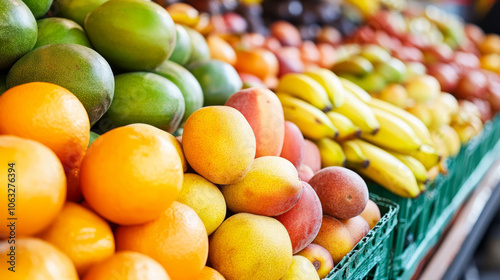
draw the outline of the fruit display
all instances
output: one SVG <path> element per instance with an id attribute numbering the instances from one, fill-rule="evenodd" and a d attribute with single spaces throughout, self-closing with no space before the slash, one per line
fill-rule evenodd
<path id="1" fill-rule="evenodd" d="M 0 228 L 0 279 L 201 279 L 323 279 L 360 247 L 374 240 L 384 228 L 386 211 L 370 192 L 370 184 L 380 185 L 399 197 L 414 199 L 425 193 L 435 179 L 447 173 L 447 165 L 500 109 L 500 37 L 484 34 L 477 26 L 465 25 L 456 18 L 436 9 L 411 10 L 401 1 L 345 1 L 342 6 L 326 1 L 208 1 L 78 0 L 56 1 L 1 0 L 0 11 L 0 176 L 8 181 L 0 195 L 9 211 L 1 211 L 0 219 L 11 226 Z M 300 5 L 302 12 L 280 9 Z"/>

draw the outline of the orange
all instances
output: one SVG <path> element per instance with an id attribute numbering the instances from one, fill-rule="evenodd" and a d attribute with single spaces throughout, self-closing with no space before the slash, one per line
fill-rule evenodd
<path id="1" fill-rule="evenodd" d="M 150 222 L 141 225 L 133 226 L 122 226 L 118 227 L 115 233 L 117 249 L 137 251 L 151 257 L 157 261 L 165 268 L 169 275 L 174 280 L 180 280 L 195 279 L 205 265 L 208 257 L 208 237 L 203 223 L 193 209 L 179 202 L 175 202 L 156 219 Z"/>
<path id="2" fill-rule="evenodd" d="M 114 129 L 102 135 L 89 147 L 80 169 L 80 180 L 82 192 L 85 199 L 96 212 L 108 220 L 121 225 L 131 225 L 144 223 L 154 219 L 164 212 L 177 197 L 182 186 L 183 176 L 183 167 L 178 153 L 173 144 L 168 139 L 168 133 L 149 125 L 143 124 L 134 124 Z"/>
<path id="3" fill-rule="evenodd" d="M 219 36 L 215 35 L 209 35 L 207 38 L 207 43 L 210 50 L 211 58 L 220 60 L 232 65 L 233 67 L 236 63 L 236 53 L 232 46 Z"/>
<path id="4" fill-rule="evenodd" d="M 125 280 L 123 279 L 132 280 L 171 280 L 164 268 L 157 262 L 148 256 L 135 252 L 123 251 L 115 254 L 109 258 L 93 266 L 82 279 L 85 280 Z"/>
<path id="5" fill-rule="evenodd" d="M 114 238 L 110 227 L 106 221 L 90 210 L 78 204 L 71 202 L 67 202 L 59 215 L 51 225 L 39 237 L 54 245 L 67 255 L 75 265 L 79 275 L 83 275 L 88 269 L 92 265 L 112 256 L 115 250 Z"/>
<path id="6" fill-rule="evenodd" d="M 50 149 L 35 141 L 12 136 L 0 136 L 0 177 L 3 183 L 0 189 L 0 199 L 4 204 L 4 210 L 0 211 L 0 220 L 5 221 L 5 225 L 0 227 L 0 238 L 5 238 L 11 235 L 10 230 L 7 226 L 7 217 L 16 217 L 16 236 L 36 234 L 48 226 L 55 218 L 62 209 L 66 194 L 66 181 L 63 168 L 57 157 Z M 14 204 L 12 216 L 8 210 L 8 204 L 12 199 Z M 15 164 L 9 166 L 10 162 Z"/>
<path id="7" fill-rule="evenodd" d="M 53 84 L 41 82 L 35 82 L 20 85 L 9 89 L 0 96 L 0 134 L 9 134 L 38 141 L 53 150 L 66 168 L 71 169 L 79 165 L 87 148 L 90 136 L 90 125 L 87 113 L 81 102 L 70 92 L 62 87 Z"/>
<path id="8" fill-rule="evenodd" d="M 183 172 L 186 172 L 188 167 L 187 164 L 184 154 L 181 141 L 171 134 L 169 133 L 166 134 L 168 140 L 172 143 L 176 150 L 181 160 L 181 161 Z"/>
<path id="9" fill-rule="evenodd" d="M 276 57 L 271 51 L 261 48 L 250 50 L 236 50 L 236 62 L 235 67 L 238 72 L 243 72 L 247 73 L 252 74 L 264 80 L 268 77 L 276 77 L 278 74 L 279 65 L 278 61 Z"/>
<path id="10" fill-rule="evenodd" d="M 225 279 L 219 272 L 212 268 L 207 266 L 205 266 L 202 270 L 197 279 L 195 280 L 225 280 Z"/>
<path id="11" fill-rule="evenodd" d="M 78 280 L 78 276 L 75 268 L 70 259 L 62 252 L 52 245 L 40 239 L 27 237 L 16 238 L 15 249 L 15 272 L 7 270 L 12 265 L 9 262 L 12 258 L 7 254 L 11 254 L 10 248 L 13 244 L 9 244 L 7 240 L 0 242 L 0 279 L 19 280 L 34 279 L 53 279 Z"/>

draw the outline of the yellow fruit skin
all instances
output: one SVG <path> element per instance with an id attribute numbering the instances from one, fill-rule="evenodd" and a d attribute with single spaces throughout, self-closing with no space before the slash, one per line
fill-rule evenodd
<path id="1" fill-rule="evenodd" d="M 66 195 L 66 180 L 62 164 L 54 153 L 49 148 L 35 141 L 20 138 L 15 136 L 0 135 L 0 164 L 4 167 L 0 169 L 0 178 L 3 178 L 3 185 L 0 189 L 0 199 L 5 202 L 5 210 L 0 212 L 0 220 L 6 222 L 8 217 L 10 216 L 7 210 L 9 195 L 13 193 L 13 184 L 15 188 L 16 201 L 15 216 L 17 219 L 16 236 L 20 236 L 37 234 L 48 226 L 57 216 L 63 206 Z M 0 228 L 0 238 L 7 238 L 10 234 L 10 229 L 5 225 Z M 9 189 L 8 174 L 14 174 L 14 182 Z M 15 163 L 14 168 L 14 172 L 8 173 L 8 163 Z M 52 207 L 47 207 L 50 202 Z"/>
<path id="2" fill-rule="evenodd" d="M 299 179 L 297 171 L 293 164 L 284 158 L 271 156 L 256 158 L 250 170 L 242 180 L 235 184 L 222 186 L 221 189 L 227 202 L 228 208 L 236 213 L 243 212 L 267 216 L 276 216 L 284 213 L 291 209 L 298 201 L 302 194 L 302 185 Z"/>
<path id="3" fill-rule="evenodd" d="M 360 140 L 354 140 L 361 148 L 363 152 L 370 160 L 370 165 L 366 168 L 360 168 L 356 169 L 357 172 L 373 180 L 394 193 L 403 197 L 413 198 L 419 195 L 420 193 L 415 176 L 409 168 L 402 162 L 395 157 L 384 150 L 378 147 Z"/>
<path id="4" fill-rule="evenodd" d="M 369 133 L 375 133 L 380 129 L 380 125 L 377 120 L 373 112 L 370 107 L 358 98 L 348 91 L 345 91 L 345 99 L 343 105 L 337 108 L 335 108 L 332 110 L 343 115 L 350 119 L 354 124 L 360 128 L 362 132 Z"/>
<path id="5" fill-rule="evenodd" d="M 286 93 L 303 100 L 307 102 L 321 110 L 325 112 L 330 111 L 332 107 L 332 105 L 328 97 L 326 90 L 315 80 L 303 74 L 299 74 L 291 73 L 293 74 L 288 74 L 282 77 L 278 84 L 277 91 Z"/>
<path id="6" fill-rule="evenodd" d="M 57 279 L 74 280 L 79 279 L 75 268 L 70 259 L 63 253 L 55 247 L 44 241 L 36 238 L 26 237 L 16 238 L 16 252 L 16 263 L 15 272 L 9 271 L 8 269 L 10 257 L 6 255 L 10 252 L 10 247 L 13 244 L 8 244 L 7 240 L 0 242 L 0 279 L 19 280 Z"/>
<path id="7" fill-rule="evenodd" d="M 273 218 L 260 216 L 246 213 L 240 213 L 232 216 L 226 220 L 212 236 L 210 243 L 209 259 L 212 266 L 224 276 L 228 280 L 254 280 L 258 279 L 275 280 L 279 280 L 285 273 L 292 261 L 292 247 L 290 238 L 286 229 L 280 222 Z"/>
<path id="8" fill-rule="evenodd" d="M 318 275 L 314 266 L 308 259 L 302 256 L 298 255 L 294 255 L 292 258 L 292 262 L 290 266 L 281 280 L 318 280 L 320 279 Z"/>
<path id="9" fill-rule="evenodd" d="M 143 254 L 130 251 L 122 251 L 116 253 L 111 257 L 93 266 L 92 267 L 82 280 L 117 280 L 121 279 L 134 280 L 171 280 L 164 268 L 157 262 L 153 259 Z"/>
<path id="10" fill-rule="evenodd" d="M 408 112 L 402 109 L 391 104 L 375 98 L 372 98 L 369 104 L 370 108 L 377 108 L 385 111 L 394 115 L 403 121 L 411 127 L 423 143 L 429 144 L 433 143 L 431 138 L 430 133 L 427 127 L 420 119 Z"/>
<path id="11" fill-rule="evenodd" d="M 198 110 L 189 117 L 184 126 L 182 142 L 186 158 L 190 166 L 199 174 L 215 184 L 230 184 L 235 183 L 243 178 L 251 167 L 256 153 L 256 143 L 255 136 L 251 127 L 243 115 L 237 110 L 233 108 L 224 106 L 210 106 Z"/>
<path id="12" fill-rule="evenodd" d="M 305 75 L 309 76 L 321 84 L 326 91 L 331 102 L 334 107 L 339 107 L 343 104 L 344 100 L 344 88 L 341 83 L 339 78 L 331 71 L 327 69 L 323 68 L 319 68 L 311 71 L 306 72 Z"/>
<path id="13" fill-rule="evenodd" d="M 372 98 L 369 93 L 354 83 L 344 78 L 339 78 L 341 83 L 345 90 L 352 94 L 362 101 L 366 103 L 370 102 Z"/>
<path id="14" fill-rule="evenodd" d="M 343 151 L 341 146 L 335 141 L 328 138 L 324 138 L 315 142 L 318 147 L 320 151 L 322 167 L 339 166 L 344 166 L 346 162 L 346 157 Z"/>
<path id="15" fill-rule="evenodd" d="M 380 130 L 375 135 L 367 134 L 362 134 L 362 138 L 379 146 L 384 148 L 403 153 L 418 150 L 422 143 L 422 142 L 416 135 L 412 128 L 399 118 L 383 110 L 376 108 L 372 108 L 377 120 L 380 124 Z"/>
<path id="16" fill-rule="evenodd" d="M 338 134 L 338 130 L 332 123 L 326 114 L 317 108 L 306 102 L 285 93 L 276 93 L 282 104 L 285 120 L 292 122 L 297 125 L 305 137 L 312 139 L 320 139 L 326 137 L 335 138 Z"/>
<path id="17" fill-rule="evenodd" d="M 224 220 L 226 213 L 226 205 L 224 197 L 220 190 L 213 184 L 204 178 L 196 174 L 185 173 L 184 176 L 183 185 L 177 201 L 190 206 L 198 215 L 204 224 L 208 235 L 214 232 Z"/>
<path id="18" fill-rule="evenodd" d="M 339 133 L 337 138 L 340 140 L 344 140 L 351 137 L 355 136 L 355 135 L 359 137 L 361 133 L 361 130 L 356 126 L 352 123 L 352 121 L 343 115 L 332 111 L 327 113 L 327 115 L 331 121 L 334 126 L 338 129 Z"/>
<path id="19" fill-rule="evenodd" d="M 51 226 L 39 236 L 43 239 L 57 247 L 71 259 L 80 275 L 82 275 L 93 265 L 113 255 L 115 250 L 114 236 L 108 223 L 96 214 L 80 205 L 72 202 L 67 202 L 60 214 L 51 225 Z"/>

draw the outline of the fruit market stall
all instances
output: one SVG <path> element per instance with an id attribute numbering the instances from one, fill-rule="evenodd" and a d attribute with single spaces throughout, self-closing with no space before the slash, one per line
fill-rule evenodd
<path id="1" fill-rule="evenodd" d="M 0 189 L 0 279 L 173 279 L 284 280 L 299 279 L 396 279 L 456 277 L 467 253 L 476 245 L 500 196 L 500 176 L 495 176 L 500 157 L 500 47 L 500 35 L 491 34 L 453 14 L 431 5 L 414 5 L 405 1 L 249 0 L 202 1 L 138 0 L 0 0 L 0 177 L 3 185 Z M 462 222 L 472 209 L 479 215 L 472 223 Z M 489 192 L 488 203 L 477 204 Z"/>

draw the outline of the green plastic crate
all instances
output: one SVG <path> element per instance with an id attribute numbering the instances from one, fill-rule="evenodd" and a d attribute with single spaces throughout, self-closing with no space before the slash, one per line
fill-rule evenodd
<path id="1" fill-rule="evenodd" d="M 382 215 L 381 219 L 377 224 L 355 247 L 347 256 L 342 259 L 329 274 L 325 279 L 332 280 L 359 279 L 388 279 L 390 274 L 390 261 L 392 252 L 393 236 L 393 232 L 397 222 L 397 215 L 399 206 L 390 200 L 374 195 L 370 195 L 370 198 L 378 205 Z"/>
<path id="2" fill-rule="evenodd" d="M 500 153 L 500 144 L 496 145 L 500 138 L 500 114 L 493 121 L 486 123 L 481 134 L 476 137 L 460 150 L 459 154 L 454 159 L 448 159 L 449 170 L 448 174 L 438 176 L 425 193 L 415 199 L 403 198 L 374 183 L 368 185 L 370 192 L 389 199 L 399 205 L 398 224 L 395 230 L 393 249 L 392 274 L 392 279 L 409 279 L 414 272 L 420 260 L 425 254 L 437 241 L 442 232 L 457 209 L 474 189 L 480 179 Z"/>
<path id="3" fill-rule="evenodd" d="M 410 279 L 420 261 L 425 255 L 436 243 L 456 211 L 475 188 L 484 174 L 500 154 L 500 115 L 492 121 L 486 124 L 482 133 L 476 137 L 463 147 L 455 158 L 449 160 L 449 171 L 447 175 L 440 175 L 435 180 L 424 198 L 420 197 L 416 199 L 400 199 L 405 203 L 410 205 L 409 209 L 423 209 L 415 214 L 410 212 L 412 219 L 400 220 L 395 231 L 395 238 L 392 279 Z M 392 195 L 381 195 L 397 202 Z M 412 204 L 422 204 L 416 207 Z"/>

